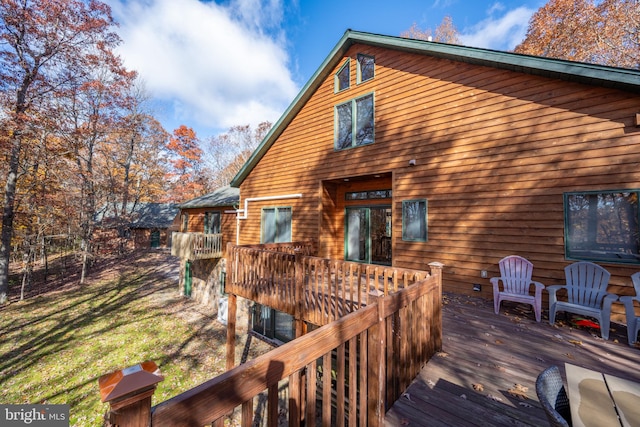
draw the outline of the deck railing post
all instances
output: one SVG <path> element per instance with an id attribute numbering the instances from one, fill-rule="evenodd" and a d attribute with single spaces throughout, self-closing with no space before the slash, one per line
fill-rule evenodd
<path id="1" fill-rule="evenodd" d="M 375 427 L 384 425 L 385 406 L 386 369 L 385 350 L 387 345 L 385 320 L 382 316 L 383 310 L 382 304 L 385 296 L 372 292 L 369 296 L 369 304 L 377 304 L 378 314 L 378 323 L 369 329 L 368 350 L 368 364 L 367 368 L 368 376 L 368 406 L 367 410 L 368 426 Z"/>
<path id="2" fill-rule="evenodd" d="M 431 320 L 430 334 L 433 348 L 434 351 L 442 351 L 442 281 L 444 264 L 439 262 L 432 262 L 428 264 L 431 271 L 431 275 L 437 278 L 437 284 L 438 290 L 436 294 L 432 305 L 433 309 Z"/>
<path id="3" fill-rule="evenodd" d="M 105 419 L 105 424 L 114 425 L 121 427 L 149 427 L 151 419 L 151 400 L 156 388 L 156 384 L 164 379 L 161 375 L 155 362 L 147 361 L 140 364 L 104 375 L 99 378 L 99 387 L 102 402 L 108 402 L 111 407 Z"/>

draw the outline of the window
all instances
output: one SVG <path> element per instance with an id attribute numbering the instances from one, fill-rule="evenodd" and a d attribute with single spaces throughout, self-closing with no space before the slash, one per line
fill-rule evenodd
<path id="1" fill-rule="evenodd" d="M 361 54 L 357 54 L 357 82 L 360 83 L 365 82 L 374 78 L 375 58 L 372 56 Z"/>
<path id="2" fill-rule="evenodd" d="M 189 217 L 188 213 L 183 213 L 181 216 L 181 232 L 188 232 L 188 229 Z"/>
<path id="3" fill-rule="evenodd" d="M 565 254 L 568 259 L 623 263 L 631 263 L 640 264 L 639 190 L 612 191 L 564 193 L 565 231 Z"/>
<path id="4" fill-rule="evenodd" d="M 345 63 L 336 74 L 334 82 L 335 86 L 335 92 L 339 92 L 346 89 L 350 88 L 350 62 L 348 58 Z"/>
<path id="5" fill-rule="evenodd" d="M 406 241 L 418 241 L 427 242 L 427 201 L 423 199 L 424 200 L 411 200 L 403 201 L 403 213 L 403 233 L 402 238 Z"/>
<path id="6" fill-rule="evenodd" d="M 252 330 L 268 338 L 276 339 L 282 342 L 287 342 L 295 339 L 295 332 L 293 316 L 256 303 L 253 307 L 251 325 L 252 323 Z"/>
<path id="7" fill-rule="evenodd" d="M 221 231 L 221 215 L 220 211 L 211 211 L 209 212 L 205 212 L 204 217 L 204 234 L 219 234 Z"/>
<path id="8" fill-rule="evenodd" d="M 291 207 L 275 207 L 273 208 L 266 208 L 262 209 L 261 226 L 262 230 L 261 239 L 261 243 L 282 243 L 291 241 Z"/>
<path id="9" fill-rule="evenodd" d="M 374 143 L 374 101 L 373 94 L 369 94 L 362 97 L 354 99 L 343 104 L 336 106 L 335 113 L 335 149 L 340 150 L 357 146 Z"/>

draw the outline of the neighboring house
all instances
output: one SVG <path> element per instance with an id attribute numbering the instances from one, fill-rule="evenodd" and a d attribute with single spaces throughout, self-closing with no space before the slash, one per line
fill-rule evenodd
<path id="1" fill-rule="evenodd" d="M 132 203 L 127 205 L 123 213 L 122 204 L 107 204 L 96 214 L 96 242 L 100 251 L 118 251 L 138 249 L 161 248 L 167 248 L 171 246 L 171 232 L 177 229 L 177 215 L 179 210 L 175 204 L 165 203 Z"/>
<path id="2" fill-rule="evenodd" d="M 640 169 L 640 71 L 351 31 L 347 31 L 231 183 L 240 189 L 239 244 L 312 240 L 317 244 L 319 256 L 426 270 L 428 262 L 444 262 L 444 290 L 470 295 L 477 283 L 484 298 L 493 295 L 488 278 L 499 275 L 498 260 L 509 254 L 523 255 L 534 263 L 534 278 L 548 285 L 564 282 L 564 267 L 575 260 L 590 260 L 602 265 L 612 273 L 609 290 L 619 294 L 633 294 L 629 275 L 640 270 L 639 219 Z"/>
<path id="3" fill-rule="evenodd" d="M 172 255 L 180 256 L 180 288 L 182 293 L 193 298 L 206 305 L 213 307 L 213 312 L 218 315 L 221 321 L 226 322 L 226 299 L 224 295 L 224 283 L 226 276 L 225 248 L 228 243 L 236 243 L 236 211 L 239 199 L 239 189 L 226 186 L 206 195 L 188 201 L 178 205 L 180 211 L 179 218 L 179 231 L 173 235 Z"/>

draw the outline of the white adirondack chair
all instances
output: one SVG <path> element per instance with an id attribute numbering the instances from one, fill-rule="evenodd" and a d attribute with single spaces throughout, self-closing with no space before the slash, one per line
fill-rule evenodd
<path id="1" fill-rule="evenodd" d="M 506 300 L 533 305 L 536 321 L 540 323 L 541 317 L 541 301 L 542 291 L 545 287 L 541 282 L 532 281 L 533 264 L 525 258 L 514 255 L 506 257 L 499 261 L 500 277 L 494 277 L 489 280 L 493 284 L 494 306 L 494 311 L 498 315 L 501 302 Z M 530 289 L 532 283 L 535 287 L 534 294 L 531 294 Z M 502 282 L 502 291 L 500 288 L 500 282 Z"/>
<path id="2" fill-rule="evenodd" d="M 625 308 L 627 326 L 628 342 L 630 346 L 637 340 L 638 333 L 640 330 L 640 316 L 636 315 L 633 302 L 634 301 L 640 302 L 640 272 L 636 272 L 631 276 L 636 294 L 635 296 L 624 296 L 620 297 L 620 301 L 624 304 Z"/>
<path id="3" fill-rule="evenodd" d="M 602 267 L 594 263 L 582 261 L 574 263 L 565 267 L 566 285 L 547 286 L 549 294 L 549 321 L 552 326 L 555 322 L 555 317 L 558 310 L 592 317 L 597 319 L 600 326 L 602 338 L 606 340 L 609 336 L 611 307 L 612 303 L 618 299 L 618 295 L 607 293 L 607 288 L 610 277 L 610 273 Z M 567 296 L 567 301 L 558 301 L 556 292 L 562 289 L 566 290 Z"/>

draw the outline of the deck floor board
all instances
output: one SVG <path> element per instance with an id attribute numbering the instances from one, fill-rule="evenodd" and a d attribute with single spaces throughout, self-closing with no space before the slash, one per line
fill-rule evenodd
<path id="1" fill-rule="evenodd" d="M 547 425 L 547 420 L 535 394 L 535 381 L 539 372 L 551 365 L 557 365 L 565 377 L 564 366 L 565 362 L 604 372 L 640 383 L 640 348 L 628 346 L 625 326 L 613 324 L 609 341 L 600 339 L 599 330 L 571 326 L 572 315 L 558 314 L 556 325 L 549 325 L 546 311 L 540 324 L 535 322 L 533 313 L 528 306 L 504 301 L 499 315 L 493 313 L 493 302 L 477 298 L 445 294 L 443 309 L 443 348 L 423 368 L 400 399 L 386 413 L 385 426 L 534 426 Z"/>

